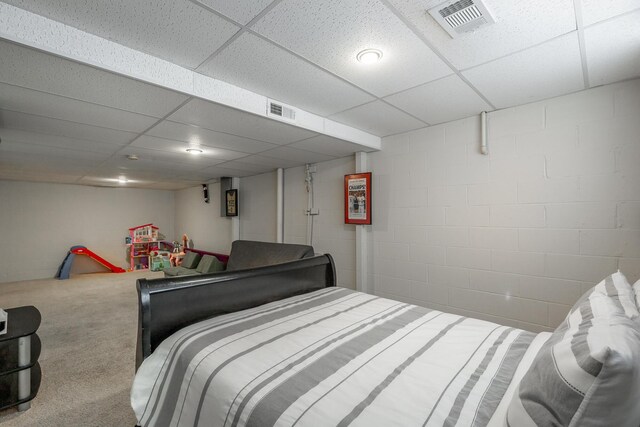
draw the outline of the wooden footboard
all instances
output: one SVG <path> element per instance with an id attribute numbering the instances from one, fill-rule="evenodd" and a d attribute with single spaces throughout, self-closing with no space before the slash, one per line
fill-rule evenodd
<path id="1" fill-rule="evenodd" d="M 175 277 L 156 279 L 138 279 L 137 286 L 139 305 L 138 336 L 136 358 L 136 370 L 164 339 L 180 329 L 202 320 L 233 312 L 250 308 L 289 297 L 336 285 L 335 267 L 331 255 L 323 255 L 270 266 L 198 276 Z"/>

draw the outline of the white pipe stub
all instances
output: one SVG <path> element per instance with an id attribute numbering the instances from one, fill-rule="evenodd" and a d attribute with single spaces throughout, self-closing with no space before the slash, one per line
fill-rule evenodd
<path id="1" fill-rule="evenodd" d="M 484 110 L 480 115 L 481 117 L 481 145 L 480 150 L 481 154 L 486 155 L 488 155 L 487 129 L 487 114 Z"/>

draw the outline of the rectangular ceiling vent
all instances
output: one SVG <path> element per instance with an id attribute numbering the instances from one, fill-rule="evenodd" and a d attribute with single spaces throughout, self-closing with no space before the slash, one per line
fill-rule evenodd
<path id="1" fill-rule="evenodd" d="M 294 123 L 296 122 L 296 110 L 292 107 L 282 103 L 271 100 L 267 100 L 267 116 L 273 118 L 284 121 Z"/>
<path id="2" fill-rule="evenodd" d="M 495 19 L 485 4 L 480 0 L 451 0 L 440 4 L 437 6 L 428 10 L 429 14 L 435 19 L 453 39 L 465 33 L 472 32 L 483 26 L 495 23 Z"/>

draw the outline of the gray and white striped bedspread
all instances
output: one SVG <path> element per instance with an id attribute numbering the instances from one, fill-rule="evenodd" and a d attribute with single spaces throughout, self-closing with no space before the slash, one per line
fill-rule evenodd
<path id="1" fill-rule="evenodd" d="M 514 386 L 509 387 L 513 377 L 522 375 L 547 337 L 483 321 L 440 312 L 340 288 L 329 288 L 190 325 L 166 339 L 140 367 L 132 388 L 132 404 L 141 426 L 426 426 L 470 426 L 503 425 L 506 407 Z"/>

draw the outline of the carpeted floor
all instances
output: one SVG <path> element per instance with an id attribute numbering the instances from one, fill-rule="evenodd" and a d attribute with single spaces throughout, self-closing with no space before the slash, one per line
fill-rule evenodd
<path id="1" fill-rule="evenodd" d="M 0 284 L 0 307 L 8 308 L 26 305 L 35 305 L 42 314 L 42 323 L 38 332 L 42 342 L 42 352 L 39 360 L 42 368 L 42 381 L 39 393 L 32 403 L 32 408 L 22 414 L 12 409 L 0 412 L 0 423 L 2 427 L 25 426 L 134 426 L 135 418 L 129 403 L 129 395 L 135 367 L 135 348 L 137 329 L 137 296 L 135 288 L 135 280 L 142 277 L 161 277 L 162 273 L 144 271 L 119 274 L 89 274 L 73 276 L 68 280 L 43 280 L 16 282 Z"/>

